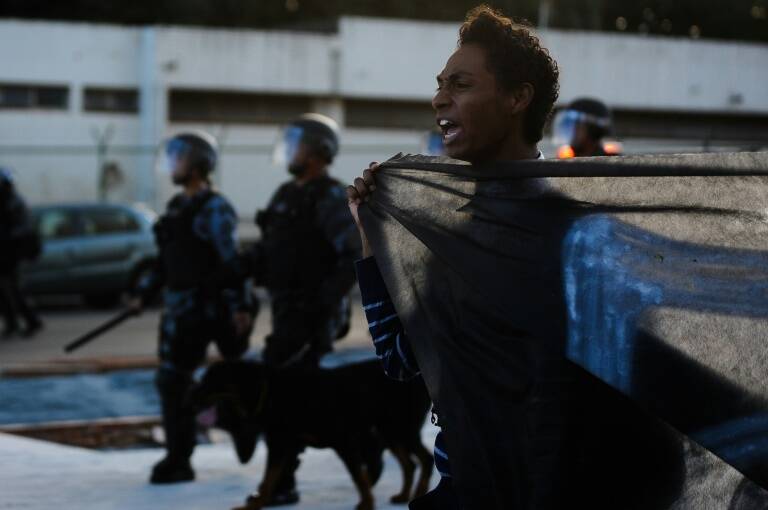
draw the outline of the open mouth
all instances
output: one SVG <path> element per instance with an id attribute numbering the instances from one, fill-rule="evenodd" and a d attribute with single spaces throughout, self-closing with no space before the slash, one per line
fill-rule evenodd
<path id="1" fill-rule="evenodd" d="M 437 123 L 441 130 L 443 134 L 443 141 L 445 145 L 449 145 L 450 143 L 454 142 L 457 137 L 462 133 L 462 129 L 459 125 L 452 121 L 447 119 L 438 119 Z"/>

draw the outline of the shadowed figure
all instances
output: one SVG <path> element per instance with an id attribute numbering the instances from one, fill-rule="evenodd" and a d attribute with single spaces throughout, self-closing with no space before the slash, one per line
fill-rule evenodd
<path id="1" fill-rule="evenodd" d="M 573 505 L 595 508 L 761 508 L 767 495 L 719 458 L 692 441 L 714 422 L 758 414 L 764 407 L 763 385 L 749 384 L 766 375 L 765 363 L 753 362 L 754 375 L 712 362 L 718 351 L 699 350 L 697 341 L 711 322 L 694 319 L 714 312 L 697 300 L 703 284 L 722 291 L 722 278 L 747 292 L 768 293 L 768 279 L 753 275 L 756 261 L 768 268 L 768 245 L 760 205 L 768 196 L 768 178 L 760 172 L 768 166 L 765 154 L 630 158 L 607 161 L 521 162 L 475 167 L 444 159 L 401 156 L 381 165 L 371 200 L 361 213 L 366 232 L 432 398 L 439 410 L 462 508 L 558 508 Z M 615 298 L 634 284 L 628 275 L 636 269 L 641 290 L 653 287 L 654 278 L 679 289 L 677 305 L 683 319 L 652 316 L 657 300 L 643 305 L 637 321 L 619 321 L 631 304 Z M 720 311 L 739 319 L 735 330 L 724 329 L 715 347 L 728 345 L 738 330 L 752 336 L 747 356 L 762 360 L 761 336 L 768 314 L 759 304 L 746 313 L 735 295 L 721 293 Z M 630 246 L 618 258 L 635 255 L 647 263 L 620 271 L 609 257 L 568 259 L 569 249 L 578 244 L 572 234 L 581 229 L 609 234 L 583 246 L 588 253 L 612 244 Z M 715 264 L 663 266 L 680 253 L 705 260 L 704 251 L 731 269 L 720 272 Z M 744 472 L 750 469 L 710 440 L 711 451 Z M 570 271 L 580 263 L 587 264 L 574 288 Z M 648 242 L 632 245 L 632 235 Z M 614 229 L 600 230 L 608 220 Z M 682 323 L 689 335 L 678 335 Z M 572 318 L 582 317 L 584 328 Z M 755 471 L 752 482 L 762 482 Z"/>

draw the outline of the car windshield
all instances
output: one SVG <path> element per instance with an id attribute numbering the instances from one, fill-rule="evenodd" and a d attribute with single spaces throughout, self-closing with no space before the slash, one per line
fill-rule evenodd
<path id="1" fill-rule="evenodd" d="M 77 236 L 78 232 L 75 216 L 72 211 L 64 209 L 46 209 L 48 210 L 37 211 L 34 215 L 38 231 L 43 239 L 62 239 Z"/>
<path id="2" fill-rule="evenodd" d="M 133 232 L 140 230 L 140 225 L 134 216 L 127 210 L 120 208 L 91 208 L 84 210 L 82 214 L 83 228 L 85 235 L 102 235 Z"/>

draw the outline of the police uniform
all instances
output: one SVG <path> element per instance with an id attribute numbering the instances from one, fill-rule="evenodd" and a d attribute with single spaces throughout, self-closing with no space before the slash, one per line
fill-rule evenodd
<path id="1" fill-rule="evenodd" d="M 347 295 L 355 282 L 354 261 L 359 257 L 360 241 L 347 206 L 346 187 L 323 172 L 307 178 L 308 158 L 313 157 L 327 165 L 331 164 L 339 149 L 338 126 L 331 118 L 310 112 L 301 116 L 288 125 L 275 148 L 275 163 L 285 165 L 289 173 L 297 177 L 278 188 L 265 210 L 258 212 L 255 220 L 263 235 L 250 256 L 251 270 L 257 285 L 266 287 L 272 302 L 272 333 L 265 338 L 264 361 L 272 370 L 316 370 L 320 356 L 332 350 L 333 341 L 344 336 L 349 329 L 350 307 Z M 299 501 L 294 474 L 299 464 L 297 457 L 285 467 L 272 495 L 270 505 L 292 504 Z M 247 505 L 253 503 L 254 496 L 249 497 Z M 283 379 L 284 384 L 291 384 L 290 379 Z"/>
<path id="2" fill-rule="evenodd" d="M 145 303 L 164 285 L 164 309 L 160 326 L 159 354 L 160 362 L 156 382 L 160 394 L 168 458 L 176 462 L 187 463 L 195 445 L 195 416 L 184 405 L 185 397 L 193 382 L 193 373 L 205 360 L 208 345 L 213 341 L 224 358 L 238 358 L 248 349 L 248 335 L 236 335 L 232 318 L 237 311 L 253 311 L 255 305 L 243 279 L 237 251 L 236 231 L 237 217 L 233 208 L 223 196 L 211 190 L 204 190 L 192 197 L 180 193 L 170 200 L 166 213 L 154 227 L 160 254 L 155 270 L 139 285 Z"/>
<path id="3" fill-rule="evenodd" d="M 9 172 L 0 168 L 0 312 L 3 316 L 5 324 L 2 336 L 7 338 L 18 330 L 17 314 L 22 316 L 27 327 L 21 333 L 25 336 L 30 336 L 42 328 L 42 323 L 34 309 L 28 302 L 20 288 L 19 275 L 19 264 L 24 259 L 35 259 L 41 250 L 39 236 L 30 221 L 27 206 L 15 189 Z"/>
<path id="4" fill-rule="evenodd" d="M 320 356 L 331 350 L 333 341 L 344 334 L 349 326 L 349 302 L 347 296 L 355 281 L 354 262 L 359 255 L 359 241 L 348 210 L 345 187 L 331 177 L 324 176 L 302 184 L 292 181 L 281 185 L 270 201 L 267 209 L 257 214 L 257 223 L 262 233 L 262 238 L 255 248 L 256 280 L 267 288 L 272 299 L 273 331 L 266 339 L 264 358 L 267 363 L 281 367 L 297 364 L 315 366 Z"/>

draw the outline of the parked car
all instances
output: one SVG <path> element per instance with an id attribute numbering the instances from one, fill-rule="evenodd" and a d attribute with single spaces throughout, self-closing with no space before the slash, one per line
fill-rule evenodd
<path id="1" fill-rule="evenodd" d="M 28 294 L 81 294 L 89 305 L 110 306 L 118 302 L 122 293 L 133 287 L 150 268 L 157 255 L 152 228 L 156 218 L 156 214 L 146 207 L 93 203 L 80 203 L 34 207 L 31 211 L 32 218 L 42 239 L 42 254 L 35 262 L 25 264 L 22 270 L 22 283 Z"/>

